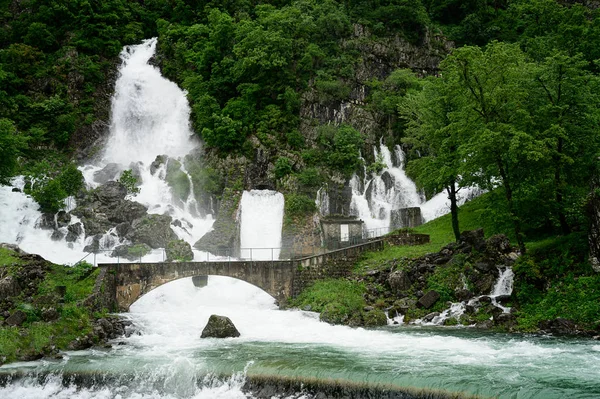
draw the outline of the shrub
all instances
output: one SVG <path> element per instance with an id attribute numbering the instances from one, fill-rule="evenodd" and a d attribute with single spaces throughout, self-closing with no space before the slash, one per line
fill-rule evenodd
<path id="1" fill-rule="evenodd" d="M 292 162 L 289 158 L 285 157 L 280 157 L 276 160 L 275 165 L 275 169 L 274 171 L 276 178 L 280 179 L 281 178 L 286 176 L 292 172 Z"/>

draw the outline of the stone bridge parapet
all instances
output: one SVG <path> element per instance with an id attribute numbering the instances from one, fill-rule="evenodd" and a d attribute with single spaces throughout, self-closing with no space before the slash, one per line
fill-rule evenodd
<path id="1" fill-rule="evenodd" d="M 383 249 L 383 240 L 374 240 L 365 243 L 322 254 L 299 259 L 272 261 L 241 261 L 185 262 L 135 263 L 103 264 L 98 266 L 101 268 L 92 299 L 98 308 L 106 308 L 113 311 L 128 311 L 130 306 L 143 295 L 162 285 L 175 280 L 188 277 L 209 275 L 226 276 L 242 280 L 261 288 L 281 303 L 296 295 L 306 286 L 318 279 L 342 277 L 348 274 L 362 253 Z"/>

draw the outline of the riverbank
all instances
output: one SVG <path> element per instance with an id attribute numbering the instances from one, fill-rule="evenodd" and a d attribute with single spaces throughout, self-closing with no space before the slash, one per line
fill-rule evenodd
<path id="1" fill-rule="evenodd" d="M 594 272 L 588 260 L 587 235 L 582 232 L 574 232 L 567 236 L 547 236 L 527 243 L 528 253 L 522 256 L 506 235 L 490 233 L 497 232 L 493 224 L 487 223 L 481 213 L 483 197 L 462 206 L 460 216 L 461 226 L 478 229 L 464 232 L 458 242 L 453 242 L 449 214 L 410 231 L 431 236 L 431 243 L 414 246 L 386 246 L 383 251 L 367 253 L 354 269 L 353 275 L 346 279 L 321 281 L 308 288 L 287 305 L 318 312 L 322 321 L 353 326 L 366 326 L 385 325 L 385 313 L 393 322 L 414 323 L 424 325 L 462 325 L 507 332 L 518 332 L 595 337 L 600 335 L 600 274 Z M 485 235 L 481 225 L 489 229 Z"/>
<path id="2" fill-rule="evenodd" d="M 90 264 L 83 262 L 71 267 L 50 263 L 38 255 L 25 253 L 15 246 L 3 244 L 0 247 L 0 364 L 16 361 L 29 361 L 43 358 L 61 358 L 60 351 L 85 349 L 94 345 L 103 346 L 109 340 L 125 334 L 128 323 L 118 317 L 109 315 L 86 301 L 91 295 L 99 270 Z"/>

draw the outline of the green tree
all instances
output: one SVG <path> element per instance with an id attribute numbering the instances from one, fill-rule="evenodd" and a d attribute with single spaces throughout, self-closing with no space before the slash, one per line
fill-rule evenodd
<path id="1" fill-rule="evenodd" d="M 18 162 L 18 158 L 27 145 L 25 137 L 20 135 L 19 134 L 15 125 L 10 119 L 2 118 L 0 120 L 0 184 L 6 183 L 9 178 L 12 177 L 16 169 Z"/>
<path id="2" fill-rule="evenodd" d="M 551 162 L 546 179 L 554 200 L 551 210 L 556 216 L 563 234 L 570 233 L 568 214 L 580 213 L 581 197 L 586 195 L 600 148 L 600 138 L 596 132 L 600 115 L 598 108 L 600 101 L 598 93 L 599 84 L 597 76 L 592 75 L 587 69 L 588 64 L 581 55 L 569 56 L 558 52 L 542 61 L 535 70 L 532 90 L 529 99 L 534 122 L 534 127 L 540 134 L 550 152 Z"/>
<path id="3" fill-rule="evenodd" d="M 455 239 L 459 241 L 460 233 L 458 215 L 458 193 L 461 181 L 460 175 L 461 159 L 458 150 L 460 143 L 460 126 L 454 123 L 451 118 L 452 114 L 460 109 L 460 104 L 458 104 L 448 82 L 444 77 L 428 79 L 422 91 L 410 95 L 400 102 L 400 114 L 408 121 L 407 136 L 403 141 L 417 150 L 420 156 L 409 161 L 407 168 L 408 173 L 414 178 L 418 186 L 424 189 L 429 195 L 445 190 L 450 201 L 451 219 Z"/>
<path id="4" fill-rule="evenodd" d="M 549 152 L 542 139 L 531 128 L 531 116 L 523 105 L 527 100 L 533 67 L 517 45 L 493 42 L 483 50 L 477 47 L 463 47 L 458 49 L 442 63 L 443 73 L 448 75 L 451 93 L 461 104 L 460 108 L 450 116 L 460 132 L 459 154 L 463 160 L 461 174 L 467 181 L 489 189 L 499 188 L 504 192 L 507 208 L 513 223 L 515 237 L 522 253 L 526 252 L 522 222 L 525 210 L 521 209 L 522 201 L 533 194 L 537 176 L 548 164 Z"/>

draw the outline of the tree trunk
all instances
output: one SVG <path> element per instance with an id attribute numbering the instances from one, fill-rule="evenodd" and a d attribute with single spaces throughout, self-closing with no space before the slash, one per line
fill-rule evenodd
<path id="1" fill-rule="evenodd" d="M 525 246 L 519 218 L 514 208 L 514 204 L 512 196 L 512 188 L 509 180 L 501 160 L 497 160 L 497 164 L 502 179 L 508 206 L 508 208 L 513 224 L 515 234 L 518 246 L 522 255 L 526 253 L 526 248 Z"/>
<path id="2" fill-rule="evenodd" d="M 562 186 L 561 167 L 561 163 L 558 158 L 554 161 L 556 166 L 554 179 L 555 191 L 555 198 L 557 205 L 557 211 L 560 225 L 563 235 L 568 235 L 570 232 L 570 228 L 567 221 L 566 216 L 564 212 L 564 208 Z M 563 139 L 559 137 L 557 145 L 557 152 L 559 155 L 562 154 L 563 148 Z"/>
<path id="3" fill-rule="evenodd" d="M 446 188 L 450 202 L 451 215 L 453 234 L 454 232 L 455 240 L 458 242 L 460 238 L 459 222 L 458 217 L 457 194 L 456 186 L 453 178 L 450 185 L 446 187 Z"/>

